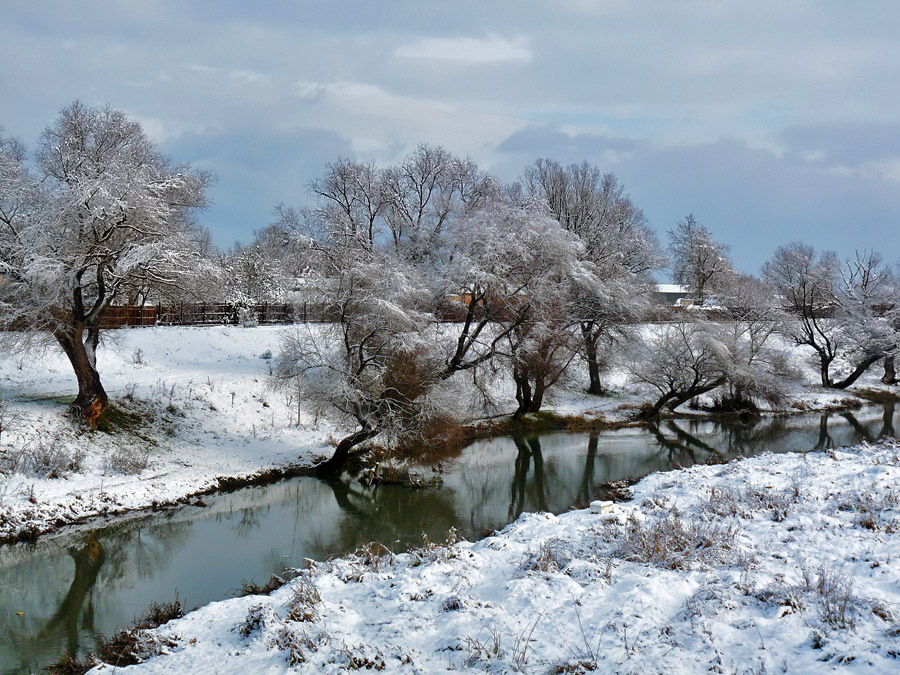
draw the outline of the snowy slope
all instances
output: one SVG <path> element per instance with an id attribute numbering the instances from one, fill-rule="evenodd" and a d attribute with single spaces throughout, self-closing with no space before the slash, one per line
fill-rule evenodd
<path id="1" fill-rule="evenodd" d="M 375 547 L 353 556 L 319 564 L 270 596 L 253 596 L 210 604 L 143 637 L 148 653 L 163 652 L 143 664 L 115 671 L 131 673 L 341 673 L 365 668 L 400 673 L 486 672 L 571 673 L 823 672 L 896 672 L 900 666 L 900 492 L 900 445 L 887 443 L 821 453 L 774 455 L 653 475 L 634 487 L 634 499 L 604 516 L 580 510 L 559 516 L 530 513 L 496 535 L 474 544 L 465 542 L 393 556 Z M 92 673 L 112 672 L 112 667 L 98 666 Z"/>

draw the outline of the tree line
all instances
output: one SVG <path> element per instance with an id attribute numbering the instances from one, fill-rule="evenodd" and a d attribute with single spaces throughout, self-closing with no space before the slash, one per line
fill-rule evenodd
<path id="1" fill-rule="evenodd" d="M 878 360 L 885 360 L 885 380 L 893 382 L 893 358 L 898 348 L 898 286 L 894 269 L 873 252 L 858 252 L 845 259 L 796 242 L 777 249 L 758 276 L 741 275 L 733 267 L 728 249 L 690 214 L 669 230 L 667 251 L 615 175 L 586 162 L 565 166 L 551 159 L 538 159 L 508 184 L 443 148 L 422 144 L 393 166 L 336 158 L 309 187 L 305 206 L 277 205 L 272 223 L 256 233 L 251 243 L 220 252 L 197 219 L 213 176 L 163 157 L 135 120 L 110 107 L 92 108 L 75 101 L 43 132 L 33 156 L 15 139 L 0 135 L 0 324 L 24 329 L 5 333 L 7 344 L 57 343 L 71 361 L 80 388 L 72 408 L 92 422 L 109 404 L 95 365 L 101 315 L 112 304 L 230 301 L 236 308 L 284 300 L 287 292 L 327 308 L 331 323 L 289 331 L 275 364 L 274 383 L 353 430 L 339 445 L 329 466 L 339 466 L 359 444 L 378 435 L 399 444 L 425 442 L 468 409 L 490 409 L 507 379 L 515 389 L 516 417 L 540 410 L 549 389 L 582 371 L 588 394 L 604 394 L 610 365 L 619 364 L 654 394 L 643 413 L 652 417 L 712 391 L 722 409 L 784 402 L 793 364 L 784 349 L 785 342 L 806 348 L 816 360 L 823 387 L 846 388 Z M 656 273 L 669 267 L 700 308 L 669 324 L 645 327 Z M 715 307 L 720 321 L 706 321 L 704 307 Z"/>

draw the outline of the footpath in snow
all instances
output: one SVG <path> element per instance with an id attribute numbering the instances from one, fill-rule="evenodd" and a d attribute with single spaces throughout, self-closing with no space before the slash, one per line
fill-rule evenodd
<path id="1" fill-rule="evenodd" d="M 396 556 L 376 544 L 342 559 L 315 564 L 276 592 L 214 603 L 136 638 L 146 662 L 123 670 L 100 664 L 92 673 L 339 673 L 367 669 L 400 673 L 486 672 L 565 673 L 729 673 L 896 672 L 900 665 L 900 445 L 887 443 L 823 452 L 772 455 L 651 475 L 633 487 L 633 500 L 615 505 L 611 513 L 529 514 L 482 542 L 429 546 Z"/>

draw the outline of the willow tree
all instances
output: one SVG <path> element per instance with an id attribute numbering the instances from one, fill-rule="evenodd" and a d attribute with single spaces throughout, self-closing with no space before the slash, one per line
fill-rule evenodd
<path id="1" fill-rule="evenodd" d="M 29 165 L 21 145 L 5 139 L 0 145 L 0 320 L 8 338 L 29 340 L 50 335 L 69 358 L 78 382 L 78 392 L 71 409 L 93 424 L 109 403 L 97 369 L 96 356 L 103 313 L 126 289 L 142 282 L 165 285 L 176 282 L 180 272 L 192 266 L 187 234 L 192 210 L 204 205 L 207 176 L 186 166 L 176 165 L 160 154 L 138 123 L 112 107 L 90 108 L 77 101 L 61 111 L 55 122 L 42 133 L 33 165 Z"/>

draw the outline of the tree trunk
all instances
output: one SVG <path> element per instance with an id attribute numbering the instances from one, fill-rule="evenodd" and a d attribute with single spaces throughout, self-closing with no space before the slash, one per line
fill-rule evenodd
<path id="1" fill-rule="evenodd" d="M 600 395 L 604 393 L 600 378 L 600 369 L 597 351 L 597 336 L 592 329 L 589 324 L 582 324 L 581 327 L 584 344 L 585 357 L 588 365 L 589 383 L 587 393 L 595 395 Z"/>
<path id="2" fill-rule="evenodd" d="M 820 355 L 820 376 L 823 388 L 831 388 L 832 384 L 830 376 L 830 360 L 828 360 L 824 357 Z"/>
<path id="3" fill-rule="evenodd" d="M 834 389 L 844 389 L 852 384 L 873 364 L 883 356 L 880 354 L 876 354 L 865 358 L 862 362 L 861 361 L 848 376 L 839 382 L 831 384 Z"/>
<path id="4" fill-rule="evenodd" d="M 78 394 L 69 409 L 92 426 L 96 426 L 96 421 L 108 406 L 108 397 L 101 383 L 99 374 L 95 366 L 95 351 L 99 338 L 99 329 L 92 327 L 87 329 L 87 337 L 84 336 L 85 328 L 76 326 L 56 330 L 54 335 L 73 367 L 78 383 Z"/>
<path id="5" fill-rule="evenodd" d="M 884 360 L 884 374 L 881 379 L 882 383 L 891 385 L 897 383 L 897 380 L 895 370 L 895 356 L 887 356 Z"/>
<path id="6" fill-rule="evenodd" d="M 333 476 L 339 474 L 345 466 L 349 458 L 352 449 L 361 443 L 374 437 L 378 432 L 377 428 L 368 427 L 364 427 L 341 440 L 336 448 L 334 453 L 331 458 L 320 464 L 315 467 L 315 473 L 320 475 Z"/>
<path id="7" fill-rule="evenodd" d="M 518 407 L 513 416 L 514 419 L 519 419 L 525 414 L 529 412 L 532 404 L 532 391 L 527 369 L 517 364 L 513 367 L 513 378 L 516 383 L 516 399 L 518 403 Z"/>
<path id="8" fill-rule="evenodd" d="M 519 419 L 526 414 L 539 412 L 541 408 L 543 396 L 546 388 L 544 377 L 539 375 L 535 379 L 534 386 L 532 386 L 529 369 L 517 365 L 514 369 L 513 376 L 516 383 L 516 399 L 518 403 L 518 407 L 513 415 L 513 419 Z"/>

